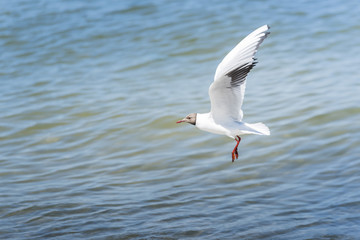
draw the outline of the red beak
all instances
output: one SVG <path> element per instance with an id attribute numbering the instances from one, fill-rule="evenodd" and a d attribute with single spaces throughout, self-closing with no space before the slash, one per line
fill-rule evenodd
<path id="1" fill-rule="evenodd" d="M 185 121 L 182 120 L 180 120 L 175 123 L 181 123 Z"/>

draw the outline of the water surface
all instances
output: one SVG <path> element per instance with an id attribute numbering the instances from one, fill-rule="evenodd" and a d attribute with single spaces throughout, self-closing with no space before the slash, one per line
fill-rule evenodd
<path id="1" fill-rule="evenodd" d="M 0 239 L 289 239 L 357 239 L 360 234 L 360 147 L 360 40 L 360 6 L 358 1 L 209 1 L 39 1 L 17 0 L 0 2 L 0 111 L 0 200 Z M 240 158 L 231 164 L 231 152 L 235 142 L 229 138 L 202 132 L 189 125 L 175 125 L 176 121 L 191 112 L 207 112 L 210 107 L 207 91 L 219 62 L 244 36 L 263 24 L 271 25 L 271 33 L 262 45 L 257 55 L 259 62 L 249 75 L 244 105 L 245 122 L 265 122 L 271 130 L 271 137 L 245 136 L 239 146 Z"/>

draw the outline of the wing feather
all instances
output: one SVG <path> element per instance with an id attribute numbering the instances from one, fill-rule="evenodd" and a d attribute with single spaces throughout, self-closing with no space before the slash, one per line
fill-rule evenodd
<path id="1" fill-rule="evenodd" d="M 215 121 L 225 121 L 226 119 L 230 120 L 241 121 L 243 116 L 242 110 L 241 109 L 245 91 L 247 75 L 257 62 L 254 56 L 259 46 L 269 33 L 266 31 L 270 28 L 268 25 L 264 25 L 251 33 L 245 38 L 233 49 L 229 52 L 218 66 L 215 75 L 214 81 L 209 88 L 209 92 L 211 103 L 211 115 Z"/>

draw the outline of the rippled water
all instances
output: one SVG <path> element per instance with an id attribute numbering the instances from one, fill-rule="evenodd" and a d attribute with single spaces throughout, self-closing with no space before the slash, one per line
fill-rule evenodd
<path id="1" fill-rule="evenodd" d="M 358 239 L 360 235 L 360 146 L 360 3 L 355 1 L 189 1 L 42 1 L 17 0 L 0 2 L 0 107 L 1 111 L 0 126 L 0 239 L 186 239 Z M 218 63 L 244 36 L 263 24 L 271 25 L 271 34 L 263 43 L 257 55 L 259 62 L 249 76 L 243 109 L 246 122 L 264 122 L 271 128 L 272 136 L 245 136 L 241 142 L 239 160 L 231 164 L 231 151 L 235 143 L 229 138 L 202 132 L 189 125 L 176 125 L 175 121 L 191 112 L 205 112 L 209 110 L 208 89 Z"/>

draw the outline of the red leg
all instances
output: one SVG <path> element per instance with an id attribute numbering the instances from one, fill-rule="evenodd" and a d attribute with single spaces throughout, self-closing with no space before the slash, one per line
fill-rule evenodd
<path id="1" fill-rule="evenodd" d="M 235 158 L 238 159 L 238 151 L 237 149 L 239 144 L 241 140 L 242 139 L 238 136 L 236 136 L 235 139 L 237 142 L 236 146 L 235 147 L 232 152 L 232 162 L 234 162 Z"/>

